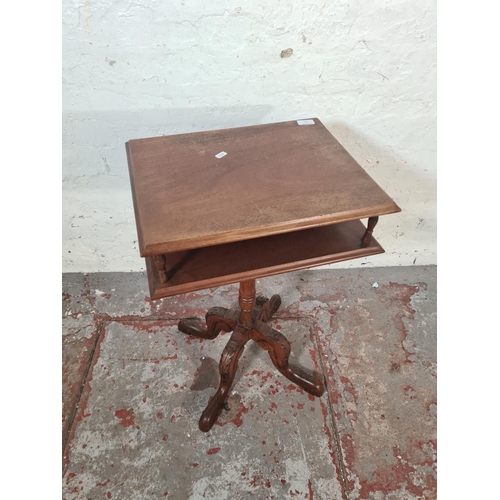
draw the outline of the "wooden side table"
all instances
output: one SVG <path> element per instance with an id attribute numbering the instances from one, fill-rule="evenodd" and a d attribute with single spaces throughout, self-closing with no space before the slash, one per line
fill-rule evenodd
<path id="1" fill-rule="evenodd" d="M 251 339 L 268 352 L 275 367 L 287 378 L 315 396 L 321 396 L 325 390 L 322 376 L 289 363 L 290 343 L 281 333 L 266 324 L 281 304 L 280 296 L 256 297 L 255 279 L 270 275 L 382 253 L 383 249 L 371 235 L 379 216 L 401 211 L 398 207 L 357 163 L 317 118 L 238 128 L 127 141 L 126 146 L 141 257 L 145 257 L 151 298 L 155 299 L 240 281 L 239 310 L 214 307 L 207 312 L 205 327 L 200 320 L 190 318 L 179 321 L 178 329 L 184 333 L 212 340 L 222 331 L 233 332 L 220 360 L 220 386 L 200 418 L 199 428 L 206 432 L 212 427 L 226 402 L 244 346 Z M 359 219 L 368 218 L 367 228 Z"/>

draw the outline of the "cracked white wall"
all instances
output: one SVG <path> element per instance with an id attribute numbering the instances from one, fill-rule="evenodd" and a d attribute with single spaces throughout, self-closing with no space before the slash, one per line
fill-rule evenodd
<path id="1" fill-rule="evenodd" d="M 124 143 L 134 138 L 281 121 L 313 116 L 317 116 L 402 209 L 403 213 L 382 217 L 374 233 L 387 253 L 334 266 L 435 264 L 436 258 L 436 1 L 328 0 L 256 0 L 205 2 L 194 0 L 168 2 L 157 0 L 63 0 L 63 270 L 67 272 L 125 271 L 145 269 L 139 255 Z M 280 58 L 282 49 L 293 48 L 292 57 Z"/>

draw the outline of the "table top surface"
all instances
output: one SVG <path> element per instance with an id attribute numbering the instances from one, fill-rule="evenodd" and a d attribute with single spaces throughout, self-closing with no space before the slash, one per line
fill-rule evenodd
<path id="1" fill-rule="evenodd" d="M 126 143 L 141 257 L 220 244 L 346 221 L 399 212 L 399 208 L 350 155 L 317 118 L 307 120 L 310 124 L 300 125 L 301 120 L 237 128 L 131 140 Z"/>

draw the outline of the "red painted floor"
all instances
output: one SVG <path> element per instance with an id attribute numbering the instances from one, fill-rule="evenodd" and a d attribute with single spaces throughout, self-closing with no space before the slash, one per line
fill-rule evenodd
<path id="1" fill-rule="evenodd" d="M 270 324 L 290 339 L 294 361 L 324 373 L 328 391 L 320 398 L 313 398 L 276 372 L 266 353 L 250 342 L 241 359 L 228 406 L 210 432 L 202 433 L 197 427 L 199 417 L 218 384 L 218 360 L 229 335 L 223 334 L 213 341 L 183 335 L 176 327 L 179 318 L 203 314 L 212 306 L 234 307 L 237 303 L 237 285 L 232 285 L 152 302 L 148 299 L 146 277 L 140 273 L 67 274 L 63 280 L 63 495 L 64 499 L 111 498 L 128 499 L 157 498 L 194 499 L 298 498 L 315 499 L 436 499 L 436 267 L 415 267 L 301 271 L 259 280 L 258 292 L 265 295 L 280 294 L 284 303 Z"/>

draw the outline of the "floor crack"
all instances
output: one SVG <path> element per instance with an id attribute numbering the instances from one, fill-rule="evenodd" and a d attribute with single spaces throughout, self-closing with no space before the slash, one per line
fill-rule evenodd
<path id="1" fill-rule="evenodd" d="M 340 438 L 334 415 L 333 406 L 328 388 L 328 380 L 325 374 L 325 366 L 322 358 L 322 354 L 316 331 L 313 334 L 318 354 L 318 361 L 320 365 L 321 371 L 325 379 L 326 390 L 326 394 L 330 411 L 330 417 L 332 430 L 334 454 L 340 470 L 342 495 L 342 500 L 348 500 L 347 485 L 347 473 L 346 471 L 340 444 Z"/>
<path id="2" fill-rule="evenodd" d="M 81 400 L 91 369 L 94 364 L 94 359 L 97 348 L 105 330 L 105 321 L 97 323 L 95 339 L 93 343 L 88 357 L 88 361 L 85 367 L 84 373 L 79 386 L 77 396 L 68 417 L 66 426 L 62 438 L 63 477 L 70 461 L 65 460 L 69 451 L 70 437 L 74 427 L 77 414 Z"/>

